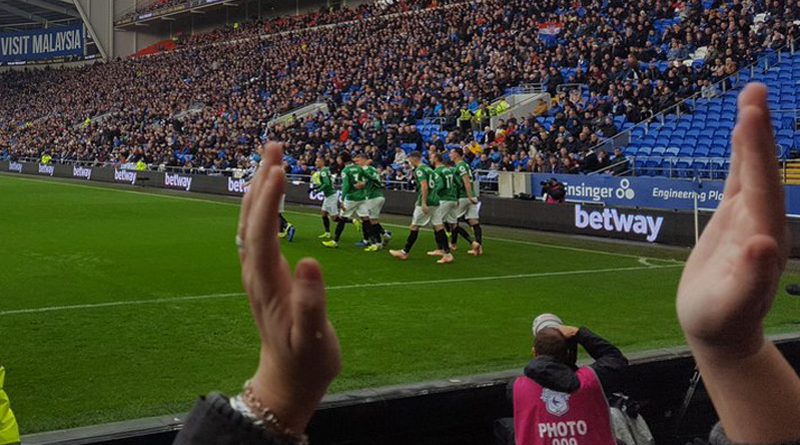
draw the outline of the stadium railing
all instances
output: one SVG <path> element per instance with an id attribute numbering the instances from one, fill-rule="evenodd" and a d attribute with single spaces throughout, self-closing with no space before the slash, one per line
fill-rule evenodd
<path id="1" fill-rule="evenodd" d="M 735 73 L 718 81 L 713 84 L 720 93 L 713 99 L 716 100 L 729 91 L 740 87 L 743 73 L 747 73 L 746 80 L 754 77 L 757 69 L 761 69 L 765 72 L 770 70 L 772 66 L 780 63 L 784 54 L 796 55 L 796 45 L 800 42 L 800 38 L 790 41 L 780 48 L 775 50 L 766 50 L 752 63 L 739 70 Z M 643 129 L 645 135 L 649 133 L 650 126 L 656 124 L 665 125 L 668 115 L 674 114 L 679 117 L 683 114 L 681 110 L 689 109 L 694 110 L 698 99 L 703 96 L 700 91 L 657 113 L 651 113 L 651 116 L 617 134 L 612 138 L 605 139 L 591 149 L 596 151 L 602 149 L 609 151 L 620 146 L 617 141 L 623 140 L 625 144 L 632 139 L 632 133 L 638 128 Z"/>

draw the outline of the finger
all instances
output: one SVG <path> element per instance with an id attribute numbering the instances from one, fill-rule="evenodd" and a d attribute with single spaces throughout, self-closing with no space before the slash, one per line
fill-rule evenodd
<path id="1" fill-rule="evenodd" d="M 741 190 L 748 208 L 759 221 L 766 224 L 770 229 L 770 233 L 777 238 L 782 237 L 785 216 L 783 192 L 779 176 L 777 158 L 775 154 L 775 144 L 766 97 L 766 89 L 760 85 L 751 85 L 740 96 L 740 115 L 737 131 L 737 142 L 734 149 L 740 164 L 739 178 Z"/>
<path id="2" fill-rule="evenodd" d="M 280 166 L 282 162 L 283 158 L 283 144 L 275 142 L 271 142 L 266 145 L 263 151 L 263 158 L 266 166 Z"/>
<path id="3" fill-rule="evenodd" d="M 293 323 L 292 342 L 293 349 L 298 350 L 315 345 L 321 340 L 326 331 L 327 318 L 326 311 L 326 293 L 321 269 L 319 264 L 316 260 L 308 258 L 302 260 L 296 265 L 295 278 L 292 289 L 291 311 Z"/>
<path id="4" fill-rule="evenodd" d="M 742 292 L 736 292 L 744 300 L 731 302 L 737 306 L 736 312 L 742 314 L 749 314 L 760 321 L 768 311 L 775 293 L 781 273 L 781 258 L 780 247 L 774 238 L 759 234 L 751 237 L 745 242 L 740 256 L 735 264 L 734 274 Z"/>
<path id="5" fill-rule="evenodd" d="M 259 166 L 253 178 L 250 182 L 246 193 L 242 201 L 242 206 L 240 210 L 240 217 L 237 235 L 239 238 L 240 244 L 239 249 L 240 261 L 243 267 L 242 269 L 243 275 L 246 270 L 244 263 L 247 258 L 247 244 L 246 240 L 247 236 L 247 229 L 253 203 L 258 201 L 262 194 L 263 184 L 268 173 L 268 169 Z M 258 152 L 263 153 L 260 147 Z"/>
<path id="6" fill-rule="evenodd" d="M 246 257 L 246 248 L 244 248 L 247 228 L 247 222 L 249 213 L 252 206 L 252 201 L 253 193 L 248 193 L 246 192 L 242 200 L 237 230 L 237 242 L 240 244 L 237 246 L 241 264 L 244 264 Z"/>
<path id="7" fill-rule="evenodd" d="M 752 132 L 752 127 L 747 120 L 743 119 L 745 116 L 744 109 L 749 106 L 765 107 L 767 93 L 765 85 L 758 83 L 752 83 L 747 85 L 738 97 L 738 119 L 737 124 L 732 134 L 732 144 L 733 150 L 729 175 L 726 184 L 725 195 L 732 197 L 741 190 L 741 173 L 745 162 L 742 151 L 750 139 Z"/>
<path id="8" fill-rule="evenodd" d="M 259 195 L 254 198 L 247 224 L 246 245 L 248 252 L 248 260 L 251 264 L 254 273 L 260 277 L 268 294 L 281 293 L 288 290 L 289 277 L 282 268 L 278 267 L 282 260 L 277 236 L 278 230 L 278 207 L 285 185 L 284 174 L 279 166 L 270 166 L 264 173 L 263 182 L 259 184 Z M 266 295 L 268 299 L 274 295 Z"/>

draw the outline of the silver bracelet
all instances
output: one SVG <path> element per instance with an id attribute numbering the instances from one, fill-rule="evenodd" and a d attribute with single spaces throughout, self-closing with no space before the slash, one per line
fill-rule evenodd
<path id="1" fill-rule="evenodd" d="M 230 398 L 230 404 L 233 409 L 239 412 L 253 423 L 276 436 L 280 439 L 292 442 L 298 445 L 309 445 L 308 436 L 304 434 L 295 432 L 289 428 L 285 427 L 270 408 L 263 406 L 260 400 L 255 396 L 250 380 L 244 383 L 243 392 L 234 397 Z"/>

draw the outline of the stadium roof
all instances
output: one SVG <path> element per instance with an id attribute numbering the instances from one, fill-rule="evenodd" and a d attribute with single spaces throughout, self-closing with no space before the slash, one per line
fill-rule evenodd
<path id="1" fill-rule="evenodd" d="M 11 32 L 31 28 L 58 26 L 81 19 L 80 13 L 72 0 L 0 0 L 0 32 Z"/>

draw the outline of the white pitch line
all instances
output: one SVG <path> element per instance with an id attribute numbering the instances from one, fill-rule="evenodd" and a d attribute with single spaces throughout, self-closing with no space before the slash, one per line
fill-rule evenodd
<path id="1" fill-rule="evenodd" d="M 400 282 L 367 283 L 333 286 L 326 287 L 327 291 L 367 288 L 430 285 L 485 281 L 533 278 L 543 278 L 559 276 L 592 274 L 614 272 L 652 270 L 677 267 L 682 265 L 655 265 L 615 268 L 563 271 L 493 276 L 470 277 L 435 280 L 427 280 Z M 192 296 L 175 297 L 141 300 L 133 300 L 101 303 L 46 307 L 1 311 L 0 316 L 41 313 L 71 310 L 154 304 L 170 303 L 227 298 L 246 295 L 240 292 L 238 293 L 226 293 Z"/>
<path id="2" fill-rule="evenodd" d="M 46 178 L 26 177 L 21 177 L 10 174 L 4 174 L 0 176 L 24 181 L 64 185 L 68 186 L 98 190 L 103 190 L 155 197 L 214 204 L 239 207 L 241 205 L 237 202 L 233 202 L 167 194 L 163 194 L 124 189 L 99 185 L 82 184 L 65 181 L 53 181 Z M 483 238 L 489 240 L 524 245 L 562 250 L 636 259 L 644 258 L 676 263 L 677 264 L 684 264 L 684 262 L 678 260 L 649 257 L 591 249 L 572 247 L 546 243 L 519 240 L 486 236 Z M 285 213 L 301 215 L 307 217 L 311 217 L 316 216 L 309 212 L 287 210 Z M 408 227 L 405 225 L 395 224 L 391 223 L 381 223 L 385 226 L 403 229 Z M 428 231 L 430 229 L 422 229 Z"/>

